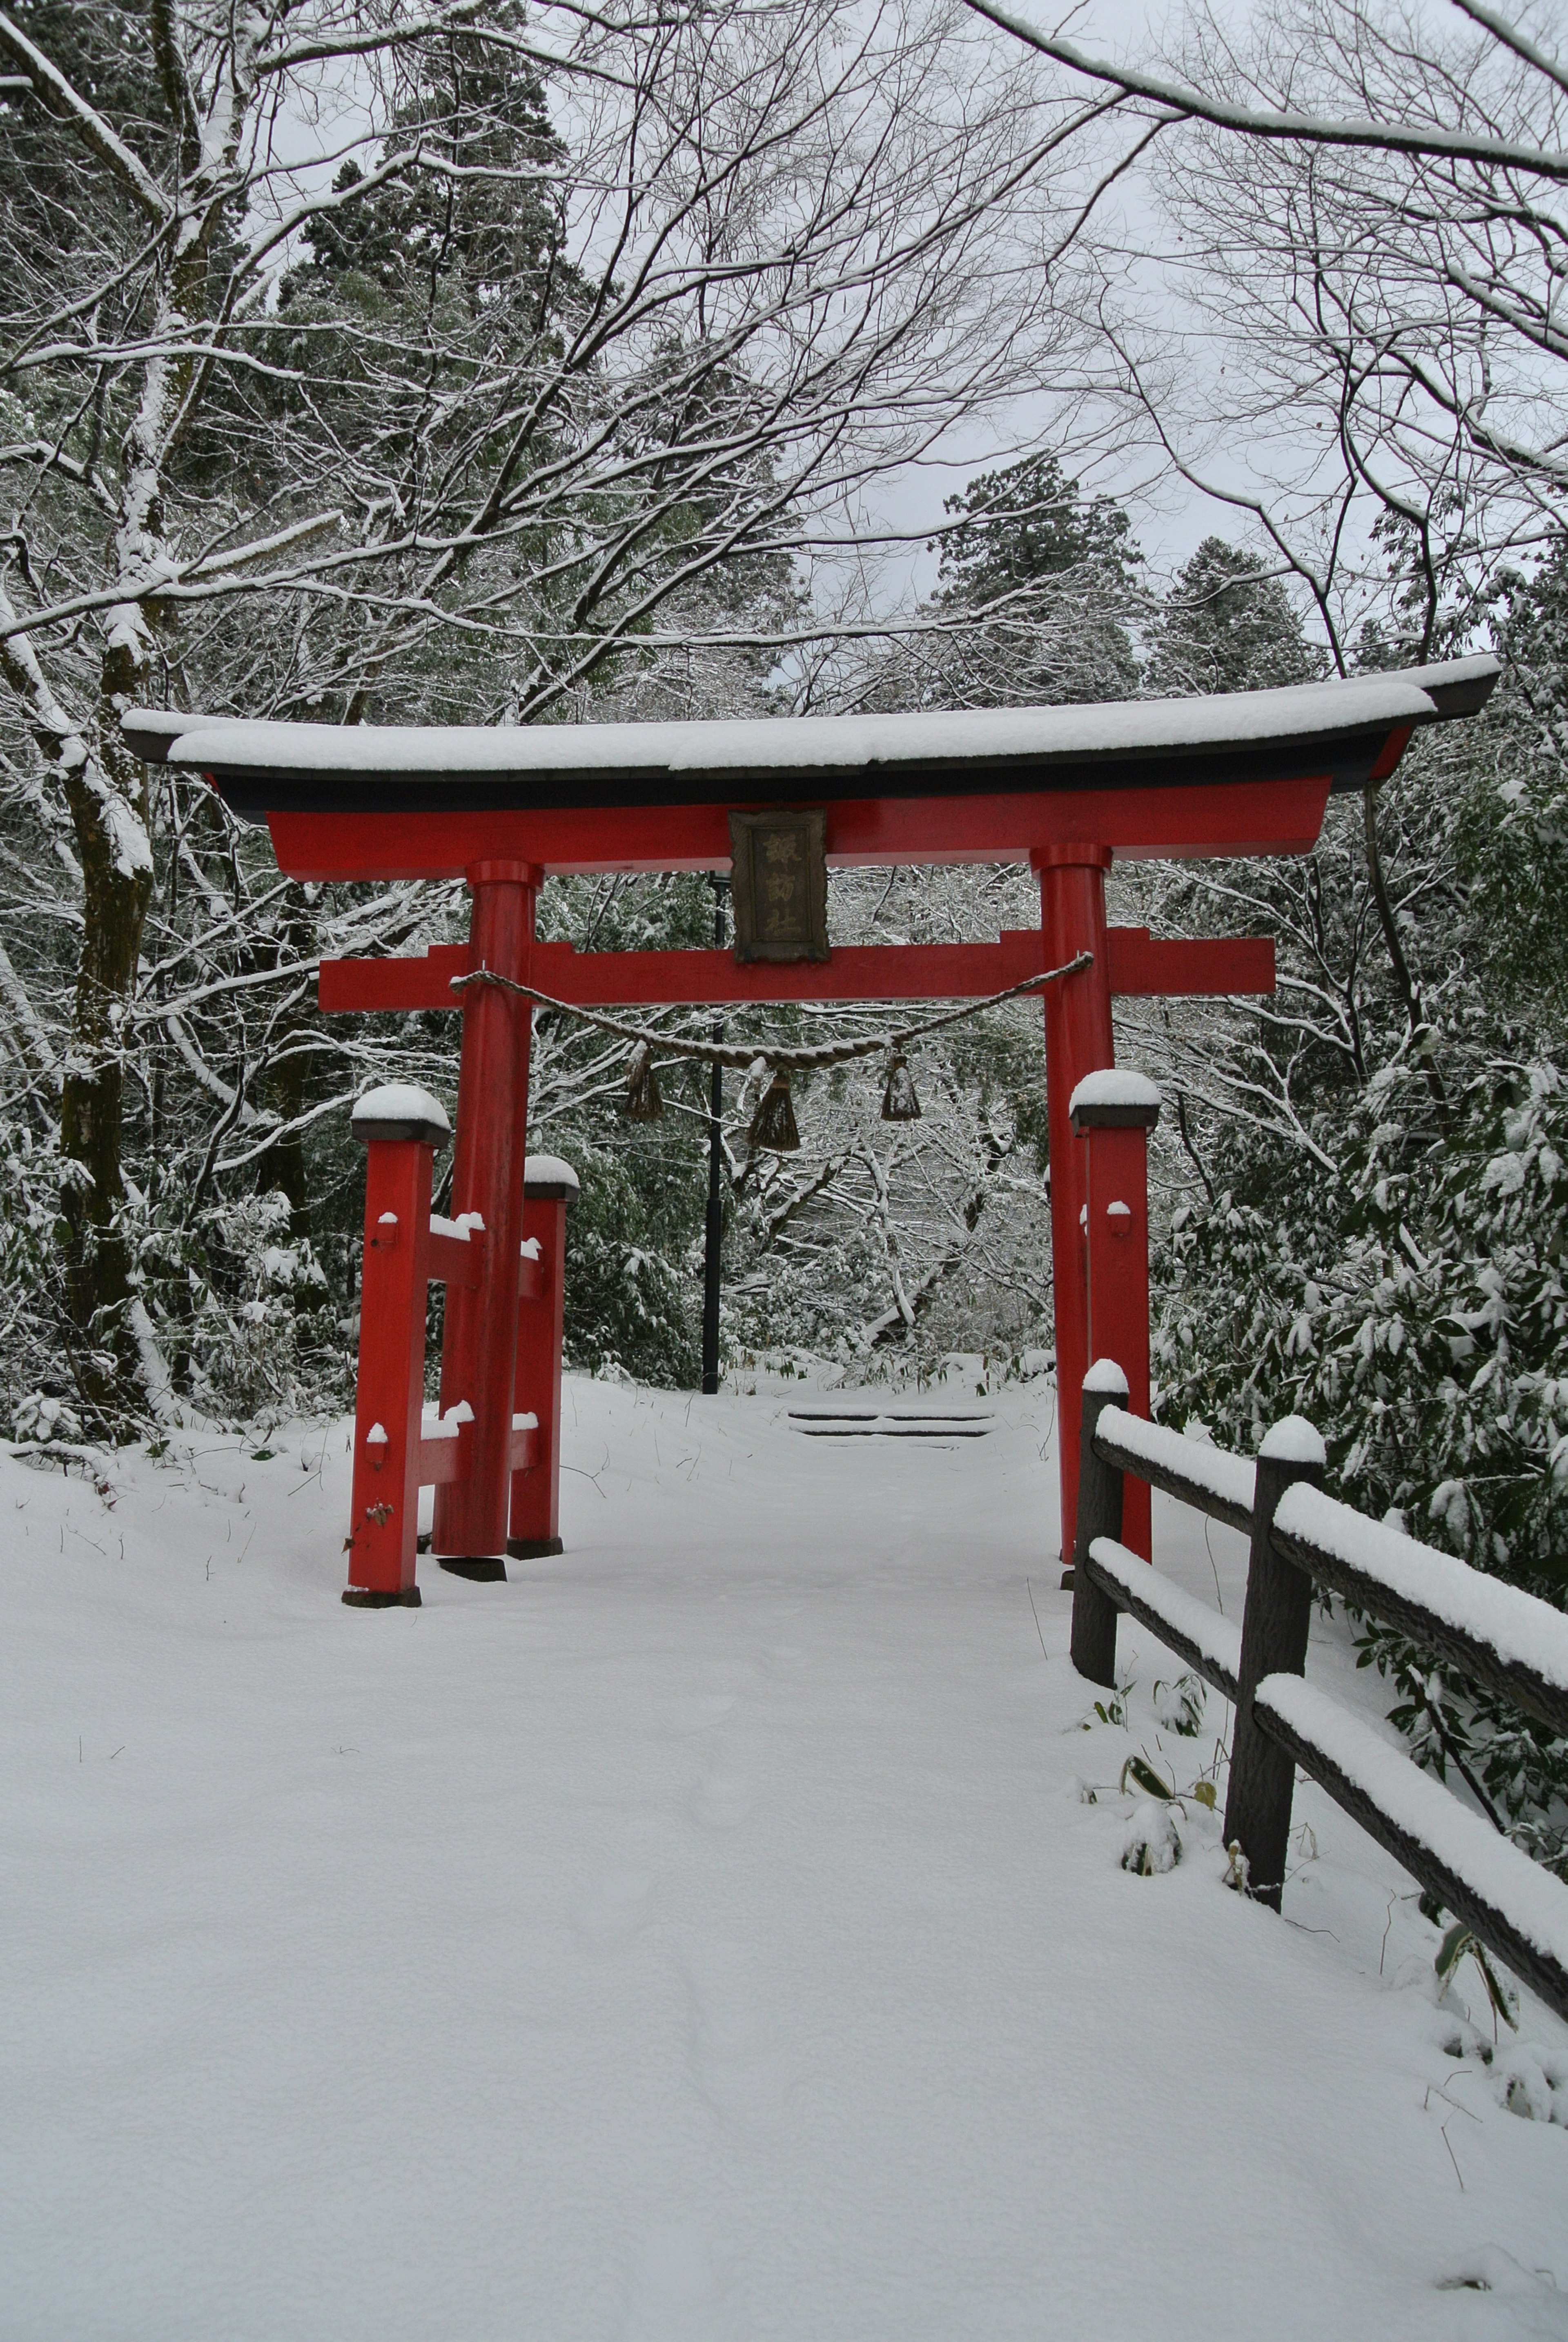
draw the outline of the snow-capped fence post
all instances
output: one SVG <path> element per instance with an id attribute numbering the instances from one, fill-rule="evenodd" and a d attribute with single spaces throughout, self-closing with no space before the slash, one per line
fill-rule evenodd
<path id="1" fill-rule="evenodd" d="M 1134 1616 L 1237 1709 L 1224 1835 L 1244 1856 L 1256 1898 L 1278 1911 L 1297 1765 L 1404 1867 L 1412 1877 L 1560 2014 L 1568 2018 L 1568 1889 L 1419 1767 L 1303 1678 L 1313 1583 L 1343 1596 L 1562 1734 L 1568 1733 L 1568 1619 L 1559 1610 L 1324 1494 L 1323 1443 L 1312 1425 L 1292 1416 L 1271 1429 L 1254 1464 L 1118 1406 L 1119 1368 L 1106 1361 L 1086 1380 L 1072 1657 L 1094 1682 L 1112 1683 L 1115 1627 L 1097 1612 L 1091 1595 Z M 1125 1475 L 1143 1479 L 1191 1508 L 1252 1536 L 1251 1572 L 1243 1628 L 1195 1598 L 1096 1523 L 1114 1517 L 1114 1486 Z"/>
<path id="2" fill-rule="evenodd" d="M 342 1601 L 357 1608 L 419 1606 L 415 1559 L 433 1165 L 435 1147 L 451 1136 L 447 1117 L 437 1101 L 416 1088 L 394 1086 L 370 1092 L 354 1106 L 353 1134 L 367 1149 L 367 1163 L 348 1578 Z"/>
<path id="3" fill-rule="evenodd" d="M 507 1553 L 515 1559 L 547 1557 L 564 1550 L 559 1531 L 561 1396 L 566 1212 L 580 1188 L 571 1166 L 556 1156 L 530 1156 L 524 1167 L 524 1235 L 514 1400 L 514 1431 L 519 1430 L 518 1416 L 533 1416 L 534 1461 L 512 1472 Z"/>
<path id="4" fill-rule="evenodd" d="M 1239 1846 L 1247 1862 L 1249 1887 L 1254 1897 L 1278 1912 L 1281 1906 L 1293 1791 L 1294 1758 L 1262 1726 L 1253 1713 L 1253 1694 L 1264 1676 L 1303 1675 L 1313 1594 L 1309 1575 L 1276 1550 L 1273 1536 L 1274 1514 L 1288 1487 L 1303 1481 L 1321 1488 L 1327 1460 L 1320 1433 L 1302 1417 L 1289 1416 L 1266 1433 L 1257 1457 L 1246 1596 L 1242 1630 L 1237 1700 L 1224 1823 L 1224 1843 Z"/>
<path id="5" fill-rule="evenodd" d="M 501 986 L 475 983 L 464 991 L 453 1199 L 454 1216 L 482 1224 L 487 1237 L 487 1273 L 479 1286 L 449 1293 L 443 1344 L 440 1402 L 444 1416 L 464 1404 L 473 1410 L 473 1462 L 465 1476 L 436 1489 L 433 1549 L 443 1568 L 470 1578 L 504 1579 L 512 1462 L 512 1398 L 515 1364 L 532 1006 Z M 464 874 L 473 898 L 469 957 L 472 968 L 527 983 L 541 870 L 525 861 L 475 861 Z"/>
<path id="6" fill-rule="evenodd" d="M 1069 1112 L 1071 1128 L 1084 1146 L 1083 1209 L 1086 1255 L 1089 1355 L 1096 1362 L 1114 1358 L 1126 1376 L 1128 1409 L 1145 1419 L 1151 1412 L 1147 1187 L 1147 1135 L 1157 1124 L 1162 1104 L 1157 1087 L 1139 1072 L 1108 1068 L 1087 1075 L 1073 1090 Z M 1145 1559 L 1152 1558 L 1150 1492 L 1146 1482 L 1135 1476 L 1124 1489 L 1121 1540 Z"/>
<path id="7" fill-rule="evenodd" d="M 1102 1358 L 1090 1368 L 1082 1384 L 1080 1453 L 1073 1573 L 1073 1607 L 1070 1652 L 1074 1667 L 1090 1680 L 1111 1687 L 1114 1686 L 1118 1607 L 1090 1575 L 1087 1566 L 1091 1545 L 1099 1537 L 1120 1542 L 1124 1506 L 1124 1473 L 1099 1454 L 1094 1441 L 1100 1416 L 1106 1407 L 1124 1406 L 1128 1394 L 1126 1376 L 1117 1362 Z"/>

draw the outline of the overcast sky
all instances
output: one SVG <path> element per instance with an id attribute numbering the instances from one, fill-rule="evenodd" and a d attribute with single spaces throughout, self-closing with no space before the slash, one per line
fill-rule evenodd
<path id="1" fill-rule="evenodd" d="M 1181 565 L 1204 536 L 1217 533 L 1238 540 L 1245 535 L 1244 519 L 1175 481 L 1164 480 L 1153 498 L 1137 492 L 1149 479 L 1148 466 L 1109 464 L 1092 479 L 1094 489 L 1123 497 L 1134 506 L 1137 538 L 1154 571 L 1169 572 Z M 1086 51 L 1148 60 L 1181 12 L 1167 5 L 1144 5 L 1144 0 L 1089 0 L 1070 15 L 1054 0 L 1010 0 L 1016 13 L 1070 34 Z M 995 434 L 977 428 L 971 435 L 954 434 L 944 451 L 944 460 L 909 469 L 890 485 L 884 509 L 892 526 L 913 533 L 937 526 L 943 518 L 944 500 L 1009 453 Z M 1022 402 L 1008 420 L 1019 445 L 1050 431 L 1043 402 L 1038 413 Z M 923 589 L 935 575 L 935 555 L 912 553 L 908 575 Z M 1127 188 L 1121 196 L 1124 209 L 1139 212 L 1135 191 Z M 998 46 L 1006 47 L 1006 35 L 994 35 Z"/>

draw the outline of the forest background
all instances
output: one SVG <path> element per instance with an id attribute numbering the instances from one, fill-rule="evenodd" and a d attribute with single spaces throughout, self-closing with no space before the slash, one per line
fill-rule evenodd
<path id="1" fill-rule="evenodd" d="M 206 790 L 126 756 L 116 715 L 135 703 L 319 721 L 554 722 L 1051 703 L 1248 688 L 1495 647 L 1505 673 L 1484 717 L 1416 741 L 1391 785 L 1332 808 L 1320 848 L 1302 862 L 1118 870 L 1114 913 L 1166 932 L 1275 935 L 1281 987 L 1267 1004 L 1125 1004 L 1117 1046 L 1168 1094 L 1156 1151 L 1159 1410 L 1241 1447 L 1290 1408 L 1322 1425 L 1346 1495 L 1562 1603 L 1568 1419 L 1563 1329 L 1568 683 L 1566 67 L 1546 15 L 1273 0 L 1239 26 L 1194 11 L 1147 57 L 1108 60 L 982 0 L 625 8 L 267 0 L 36 0 L 0 15 L 0 1412 L 23 1446 L 89 1459 L 94 1442 L 343 1406 L 352 1383 L 360 1164 L 346 1109 L 377 1078 L 454 1089 L 451 1019 L 319 1017 L 319 957 L 413 949 L 463 934 L 460 888 L 297 886 Z M 799 1154 L 753 1154 L 744 1088 L 725 1103 L 724 1345 L 730 1360 L 829 1358 L 859 1379 L 978 1356 L 991 1376 L 1034 1367 L 1052 1339 L 1040 1011 L 1015 1004 L 920 1048 L 918 1122 L 883 1122 L 879 1078 L 853 1066 L 798 1086 Z M 662 1123 L 625 1120 L 624 1051 L 547 1011 L 536 1016 L 530 1140 L 577 1166 L 567 1286 L 569 1357 L 590 1371 L 694 1383 L 708 1123 L 700 1073 L 669 1068 Z M 1568 1753 L 1383 1635 L 1366 1637 L 1422 1756 L 1465 1776 L 1511 1834 L 1564 1867 Z M 829 922 L 835 941 L 976 938 L 1038 917 L 1026 872 L 835 873 Z M 551 881 L 539 926 L 585 949 L 711 942 L 716 904 L 704 878 Z M 909 527 L 910 487 L 966 445 L 994 449 L 934 524 Z M 1197 551 L 1165 575 L 1139 547 L 1177 498 L 1213 515 Z"/>

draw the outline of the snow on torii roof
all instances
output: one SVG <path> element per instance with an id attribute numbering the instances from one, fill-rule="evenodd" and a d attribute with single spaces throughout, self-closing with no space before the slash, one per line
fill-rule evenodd
<path id="1" fill-rule="evenodd" d="M 1475 713 L 1490 695 L 1501 669 L 1492 656 L 1269 691 L 1044 707 L 812 717 L 513 726 L 381 726 L 257 721 L 134 709 L 121 718 L 127 741 L 140 756 L 207 773 L 234 811 L 255 820 L 274 813 L 453 812 L 705 805 L 1003 794 L 1265 781 L 1328 774 L 1334 790 L 1354 789 L 1392 764 L 1407 728 Z"/>

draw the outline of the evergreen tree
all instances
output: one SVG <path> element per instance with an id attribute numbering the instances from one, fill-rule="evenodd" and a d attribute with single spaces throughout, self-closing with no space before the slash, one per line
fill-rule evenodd
<path id="1" fill-rule="evenodd" d="M 1310 681 L 1323 674 L 1324 661 L 1307 643 L 1295 608 L 1283 584 L 1250 554 L 1213 536 L 1205 538 L 1178 575 L 1157 623 L 1149 680 L 1156 690 L 1171 696 L 1265 688 Z"/>
<path id="2" fill-rule="evenodd" d="M 953 630 L 931 656 L 923 696 L 929 704 L 969 705 L 1079 703 L 1134 696 L 1139 686 L 1138 663 L 1131 629 L 1138 600 L 1137 578 L 1142 561 L 1126 513 L 1105 495 L 1086 495 L 1053 454 L 1042 453 L 975 478 L 944 505 L 954 520 L 941 539 L 938 588 L 930 613 Z"/>
<path id="3" fill-rule="evenodd" d="M 400 305 L 458 297 L 472 320 L 483 315 L 494 335 L 543 334 L 568 281 L 579 292 L 582 281 L 563 257 L 566 153 L 550 123 L 544 85 L 533 65 L 496 44 L 523 25 L 520 7 L 493 11 L 484 36 L 452 32 L 440 48 L 424 53 L 426 72 L 414 94 L 398 109 L 385 154 L 416 142 L 426 162 L 375 188 L 355 204 L 312 218 L 305 232 L 312 260 L 290 273 L 282 288 L 283 306 L 355 274 Z M 363 184 L 366 175 L 358 163 L 348 161 L 334 181 L 339 195 Z"/>
<path id="4" fill-rule="evenodd" d="M 1161 1412 L 1177 1423 L 1193 1416 L 1245 1452 L 1270 1421 L 1299 1410 L 1324 1431 L 1333 1482 L 1352 1502 L 1561 1605 L 1568 1599 L 1568 1296 L 1562 1266 L 1568 1242 L 1568 1106 L 1563 1016 L 1568 976 L 1561 930 L 1568 671 L 1568 550 L 1560 540 L 1533 575 L 1504 579 L 1494 611 L 1505 676 L 1483 717 L 1414 746 L 1376 799 L 1375 829 L 1354 799 L 1334 802 L 1312 856 L 1221 875 L 1227 925 L 1242 899 L 1280 939 L 1280 991 L 1256 1011 L 1208 1016 L 1180 1066 L 1204 1192 L 1176 1210 L 1156 1275 Z M 1441 1772 L 1462 1759 L 1513 1837 L 1568 1874 L 1568 1746 L 1381 1628 L 1366 1629 L 1361 1656 L 1388 1676 L 1416 1754 Z M 1164 899 L 1201 917 L 1209 880 L 1187 876 Z M 1283 632 L 1240 678 L 1292 666 Z M 1380 883 L 1401 958 L 1385 951 Z"/>

